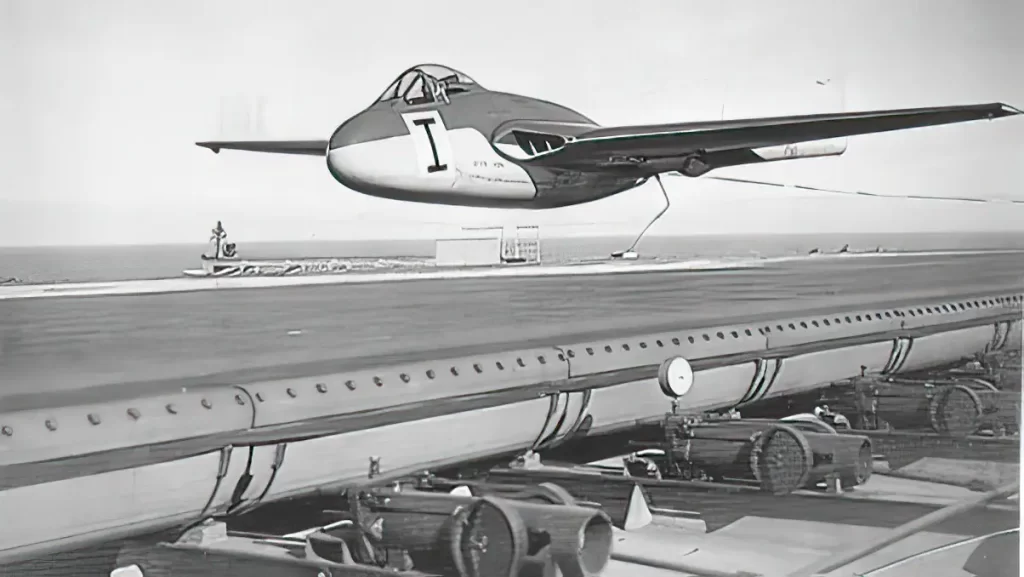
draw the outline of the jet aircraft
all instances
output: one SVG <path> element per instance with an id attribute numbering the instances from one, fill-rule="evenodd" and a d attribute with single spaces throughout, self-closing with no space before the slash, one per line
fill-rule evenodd
<path id="1" fill-rule="evenodd" d="M 654 176 L 666 200 L 666 207 L 650 222 L 644 232 L 667 210 L 670 202 L 659 175 L 672 172 L 695 178 L 719 168 L 755 163 L 844 154 L 848 136 L 1019 115 L 1022 110 L 1000 103 L 631 126 L 603 127 L 586 116 L 562 105 L 531 97 L 487 89 L 462 72 L 441 65 L 423 64 L 404 71 L 372 104 L 340 125 L 327 140 L 213 141 L 195 143 L 216 152 L 226 149 L 325 157 L 328 170 L 340 184 L 367 195 L 412 202 L 497 208 L 544 209 L 583 204 L 634 189 Z"/>

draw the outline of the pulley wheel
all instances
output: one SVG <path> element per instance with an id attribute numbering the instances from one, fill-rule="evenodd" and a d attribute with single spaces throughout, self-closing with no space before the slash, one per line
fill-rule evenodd
<path id="1" fill-rule="evenodd" d="M 751 471 L 763 490 L 777 495 L 788 494 L 807 484 L 813 460 L 813 453 L 807 440 L 799 431 L 787 424 L 776 423 L 770 428 L 760 434 L 754 441 L 754 445 L 750 458 Z"/>
<path id="2" fill-rule="evenodd" d="M 932 427 L 938 433 L 956 436 L 965 436 L 973 434 L 979 429 L 984 408 L 982 402 L 976 392 L 969 386 L 958 384 L 947 387 L 941 392 L 933 396 L 929 404 L 929 414 Z"/>
<path id="3" fill-rule="evenodd" d="M 482 497 L 460 514 L 451 538 L 452 554 L 459 577 L 518 577 L 527 550 L 527 530 L 520 516 L 507 505 L 489 497 Z"/>

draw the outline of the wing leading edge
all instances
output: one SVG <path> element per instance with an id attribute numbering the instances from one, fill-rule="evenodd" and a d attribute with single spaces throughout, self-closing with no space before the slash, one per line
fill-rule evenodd
<path id="1" fill-rule="evenodd" d="M 1002 103 L 987 104 L 762 118 L 655 125 L 599 128 L 579 135 L 558 148 L 537 155 L 528 162 L 532 164 L 578 169 L 592 169 L 649 166 L 653 169 L 674 170 L 664 162 L 697 156 L 706 162 L 707 169 L 766 160 L 752 152 L 758 149 L 839 138 L 850 136 L 988 119 L 1024 114 L 1021 110 Z"/>
<path id="2" fill-rule="evenodd" d="M 328 145 L 328 140 L 282 140 L 280 141 L 219 141 L 197 142 L 196 145 L 209 149 L 215 153 L 219 153 L 222 149 L 284 154 L 320 156 L 326 156 Z"/>

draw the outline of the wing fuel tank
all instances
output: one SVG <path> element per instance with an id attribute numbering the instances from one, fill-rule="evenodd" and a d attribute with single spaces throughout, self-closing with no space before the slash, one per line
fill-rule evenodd
<path id="1" fill-rule="evenodd" d="M 840 138 L 828 139 L 781 145 L 753 148 L 752 152 L 765 161 L 772 161 L 819 157 L 840 156 L 847 151 L 848 138 Z"/>

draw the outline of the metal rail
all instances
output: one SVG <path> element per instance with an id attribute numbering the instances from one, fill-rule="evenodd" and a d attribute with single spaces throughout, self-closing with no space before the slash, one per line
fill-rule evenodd
<path id="1" fill-rule="evenodd" d="M 912 535 L 923 531 L 951 518 L 1002 498 L 1008 497 L 1020 491 L 1020 479 L 993 490 L 964 500 L 923 516 L 894 529 L 889 533 L 867 544 L 837 556 L 832 556 L 791 573 L 787 577 L 813 577 L 830 573 L 851 564 Z"/>

